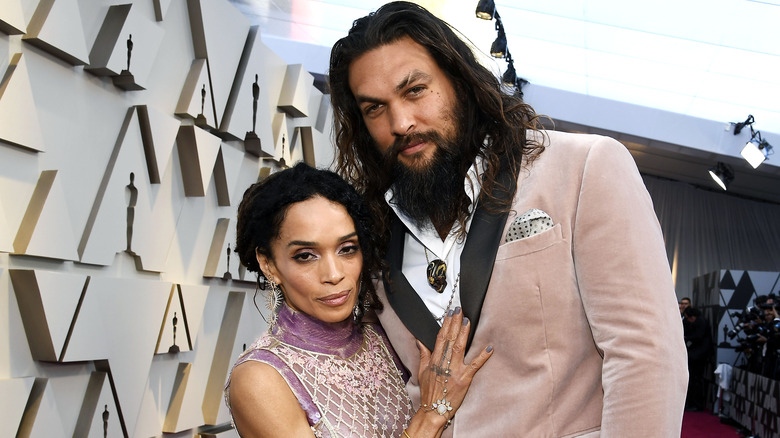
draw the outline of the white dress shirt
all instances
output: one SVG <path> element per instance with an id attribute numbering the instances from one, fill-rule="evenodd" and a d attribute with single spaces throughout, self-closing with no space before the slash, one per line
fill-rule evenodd
<path id="1" fill-rule="evenodd" d="M 385 198 L 389 205 L 410 231 L 405 235 L 402 272 L 435 318 L 440 318 L 448 309 L 448 304 L 451 298 L 450 310 L 460 305 L 460 283 L 458 279 L 460 271 L 460 258 L 465 242 L 465 238 L 458 241 L 456 233 L 452 229 L 443 241 L 429 219 L 425 223 L 423 228 L 418 228 L 392 201 L 392 186 L 385 194 Z M 481 176 L 483 172 L 483 160 L 478 156 L 475 163 L 468 172 L 464 182 L 465 191 L 471 200 L 469 216 L 466 223 L 466 232 L 468 232 L 474 212 L 474 206 L 481 189 Z M 443 260 L 446 264 L 446 276 L 447 284 L 443 292 L 439 293 L 427 282 L 427 264 L 435 259 Z"/>

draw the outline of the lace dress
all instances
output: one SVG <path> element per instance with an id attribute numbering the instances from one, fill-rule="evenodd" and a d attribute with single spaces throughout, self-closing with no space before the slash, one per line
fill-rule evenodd
<path id="1" fill-rule="evenodd" d="M 401 436 L 413 413 L 402 375 L 382 335 L 370 325 L 359 327 L 350 320 L 333 324 L 323 322 L 282 305 L 275 324 L 239 357 L 233 368 L 247 361 L 258 361 L 273 366 L 285 379 L 298 400 L 316 437 L 396 437 Z M 226 403 L 230 407 L 229 393 L 230 377 L 225 388 Z"/>

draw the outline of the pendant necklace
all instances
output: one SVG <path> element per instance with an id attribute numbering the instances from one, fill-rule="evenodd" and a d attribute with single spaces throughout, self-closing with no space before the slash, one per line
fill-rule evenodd
<path id="1" fill-rule="evenodd" d="M 426 272 L 429 285 L 437 292 L 441 294 L 447 286 L 446 273 L 447 267 L 445 262 L 440 259 L 429 260 L 427 248 L 424 248 L 426 260 L 428 264 Z"/>

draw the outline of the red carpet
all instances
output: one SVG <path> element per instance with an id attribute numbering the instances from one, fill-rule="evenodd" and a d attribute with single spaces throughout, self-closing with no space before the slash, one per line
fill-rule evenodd
<path id="1" fill-rule="evenodd" d="M 681 438 L 738 438 L 743 437 L 737 431 L 735 427 L 726 424 L 722 424 L 717 416 L 707 411 L 691 412 L 685 411 L 683 419 Z"/>

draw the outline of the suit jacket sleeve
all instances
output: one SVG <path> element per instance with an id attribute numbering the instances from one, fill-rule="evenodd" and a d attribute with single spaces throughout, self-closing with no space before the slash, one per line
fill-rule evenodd
<path id="1" fill-rule="evenodd" d="M 601 438 L 636 436 L 637 431 L 647 431 L 652 436 L 679 436 L 687 381 L 687 362 L 682 327 L 662 235 L 651 201 L 631 156 L 623 145 L 612 139 L 604 137 L 590 149 L 584 166 L 577 210 L 573 219 L 573 249 L 576 275 L 584 308 L 596 346 L 603 357 L 602 381 L 604 392 Z"/>

